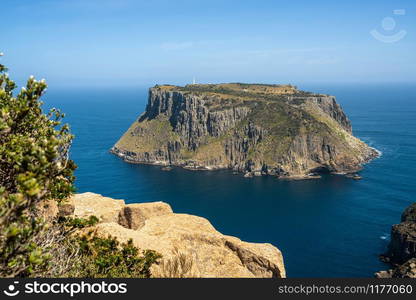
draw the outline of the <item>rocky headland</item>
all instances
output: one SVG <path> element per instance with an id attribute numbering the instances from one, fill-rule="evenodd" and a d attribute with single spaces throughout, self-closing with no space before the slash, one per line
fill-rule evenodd
<path id="1" fill-rule="evenodd" d="M 393 225 L 391 231 L 391 238 L 387 252 L 381 256 L 382 260 L 391 264 L 392 265 L 392 269 L 375 273 L 376 277 L 383 278 L 416 278 L 416 203 L 414 203 L 407 208 L 406 208 L 401 217 L 401 223 Z"/>
<path id="2" fill-rule="evenodd" d="M 131 126 L 110 151 L 130 163 L 142 163 L 166 166 L 178 166 L 194 170 L 232 169 L 236 172 L 244 173 L 246 177 L 265 175 L 272 175 L 281 178 L 316 178 L 321 173 L 351 174 L 360 170 L 362 165 L 378 155 L 377 151 L 353 136 L 351 123 L 333 96 L 304 92 L 291 85 L 277 85 L 233 83 L 229 84 L 197 84 L 184 86 L 158 85 L 150 89 L 146 110 Z"/>
<path id="3" fill-rule="evenodd" d="M 131 239 L 136 247 L 142 250 L 154 250 L 163 256 L 157 264 L 151 266 L 152 277 L 256 277 L 260 278 L 271 277 L 284 278 L 286 274 L 282 255 L 279 249 L 268 243 L 250 243 L 242 241 L 238 238 L 221 234 L 204 218 L 191 215 L 174 213 L 168 203 L 160 202 L 127 204 L 122 200 L 118 200 L 91 193 L 75 194 L 64 204 L 58 207 L 54 201 L 50 202 L 44 217 L 60 215 L 84 218 L 94 215 L 101 221 L 91 229 L 103 238 L 109 236 L 116 237 L 121 243 Z"/>

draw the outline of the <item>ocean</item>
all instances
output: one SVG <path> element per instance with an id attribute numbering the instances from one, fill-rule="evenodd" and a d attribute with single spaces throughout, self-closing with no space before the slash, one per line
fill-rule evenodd
<path id="1" fill-rule="evenodd" d="M 288 277 L 372 277 L 375 272 L 389 267 L 378 260 L 378 255 L 384 251 L 388 243 L 391 225 L 399 222 L 401 213 L 409 204 L 415 201 L 416 145 L 416 87 L 409 84 L 358 84 L 332 85 L 299 85 L 300 89 L 331 94 L 335 96 L 352 122 L 354 134 L 382 153 L 381 157 L 370 162 L 360 173 L 363 179 L 358 181 L 335 175 L 327 175 L 318 180 L 295 181 L 279 180 L 272 177 L 245 178 L 228 171 L 192 171 L 175 168 L 171 171 L 163 171 L 157 166 L 127 164 L 108 151 L 144 109 L 147 101 L 147 88 L 92 88 L 50 89 L 44 97 L 45 107 L 57 107 L 63 111 L 75 137 L 71 152 L 72 159 L 77 163 L 76 182 L 77 192 L 92 192 L 119 199 L 124 199 L 127 203 L 161 201 L 169 203 L 175 212 L 193 214 L 207 218 L 220 233 L 236 236 L 248 242 L 268 242 L 278 247 L 283 253 Z"/>

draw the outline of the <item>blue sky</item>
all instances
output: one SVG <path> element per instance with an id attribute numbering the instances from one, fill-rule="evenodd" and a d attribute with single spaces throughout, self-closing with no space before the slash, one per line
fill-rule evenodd
<path id="1" fill-rule="evenodd" d="M 416 82 L 416 1 L 346 1 L 342 4 L 335 1 L 197 1 L 70 0 L 0 0 L 0 18 L 3 24 L 0 28 L 0 52 L 6 53 L 1 62 L 8 66 L 13 77 L 20 81 L 32 74 L 39 78 L 46 78 L 50 85 L 63 86 L 145 86 L 161 83 L 183 84 L 191 82 L 195 75 L 197 82 L 264 82 L 273 83 L 390 82 Z M 404 37 L 393 43 L 386 43 L 370 35 L 370 30 L 377 30 L 382 38 L 405 33 Z"/>

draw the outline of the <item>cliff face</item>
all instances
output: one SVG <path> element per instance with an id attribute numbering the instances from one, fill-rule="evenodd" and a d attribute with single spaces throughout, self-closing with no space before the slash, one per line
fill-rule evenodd
<path id="1" fill-rule="evenodd" d="M 174 213 L 168 204 L 162 202 L 127 204 L 122 200 L 117 200 L 91 193 L 75 194 L 61 210 L 65 210 L 65 214 L 83 218 L 94 215 L 100 219 L 100 223 L 94 227 L 96 234 L 103 236 L 114 236 L 122 243 L 132 238 L 134 245 L 143 250 L 154 250 L 163 255 L 162 259 L 151 267 L 153 277 L 275 277 L 283 278 L 286 276 L 281 252 L 271 244 L 263 243 L 247 243 L 235 237 L 223 235 L 212 226 L 209 221 L 203 218 L 191 215 Z M 180 266 L 174 269 L 175 264 Z"/>
<path id="2" fill-rule="evenodd" d="M 401 223 L 392 226 L 391 235 L 391 239 L 389 244 L 387 253 L 382 256 L 383 260 L 392 264 L 394 268 L 387 271 L 381 271 L 375 274 L 378 277 L 407 277 L 416 278 L 416 203 L 412 203 L 403 213 L 401 217 Z"/>
<path id="3" fill-rule="evenodd" d="M 148 103 L 145 111 L 112 148 L 112 152 L 118 155 L 128 162 L 180 166 L 191 169 L 212 169 L 227 168 L 253 175 L 267 174 L 282 177 L 301 177 L 319 171 L 349 173 L 359 170 L 361 165 L 377 155 L 376 151 L 353 136 L 350 122 L 333 96 L 312 94 L 300 91 L 291 86 L 235 84 L 219 84 L 217 85 L 189 85 L 184 87 L 170 86 L 157 86 L 150 89 Z"/>

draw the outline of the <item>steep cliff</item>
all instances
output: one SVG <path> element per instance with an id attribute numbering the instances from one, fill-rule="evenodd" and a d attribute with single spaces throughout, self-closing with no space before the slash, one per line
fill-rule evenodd
<path id="1" fill-rule="evenodd" d="M 401 223 L 393 225 L 391 231 L 391 239 L 388 248 L 387 253 L 381 256 L 381 259 L 392 264 L 393 268 L 387 271 L 381 271 L 376 273 L 376 277 L 381 277 L 385 278 L 394 277 L 407 277 L 416 278 L 416 203 L 412 203 L 403 213 L 401 217 Z"/>
<path id="2" fill-rule="evenodd" d="M 235 84 L 206 84 L 188 85 L 184 87 L 174 86 L 156 86 L 150 89 L 146 110 L 131 126 L 111 150 L 127 162 L 182 166 L 191 169 L 204 169 L 208 170 L 228 168 L 251 175 L 267 174 L 282 177 L 305 177 L 318 172 L 351 173 L 361 169 L 362 164 L 377 156 L 377 152 L 352 135 L 351 123 L 333 96 L 303 92 L 290 85 Z"/>

